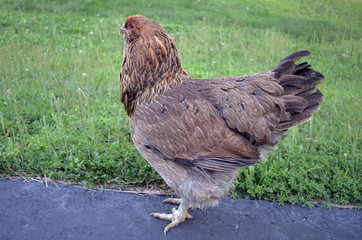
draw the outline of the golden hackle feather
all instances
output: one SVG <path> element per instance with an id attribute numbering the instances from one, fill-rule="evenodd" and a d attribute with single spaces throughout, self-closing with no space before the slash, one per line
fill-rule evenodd
<path id="1" fill-rule="evenodd" d="M 132 115 L 134 111 L 137 101 L 150 101 L 156 96 L 167 90 L 170 86 L 179 84 L 188 76 L 181 66 L 181 61 L 173 39 L 167 35 L 161 26 L 149 19 L 145 19 L 139 15 L 130 17 L 127 21 L 133 23 L 137 31 L 137 38 L 130 37 L 125 37 L 125 45 L 123 62 L 120 76 L 121 92 L 121 99 L 129 116 Z"/>

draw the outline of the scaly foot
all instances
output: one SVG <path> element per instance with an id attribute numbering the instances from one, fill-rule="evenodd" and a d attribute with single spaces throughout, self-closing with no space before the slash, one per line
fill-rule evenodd
<path id="1" fill-rule="evenodd" d="M 187 204 L 186 204 L 180 199 L 174 199 L 170 200 L 166 199 L 164 202 L 174 203 L 177 204 L 176 201 L 181 203 L 178 209 L 174 208 L 173 207 L 172 212 L 171 214 L 159 213 L 151 213 L 150 215 L 154 217 L 159 218 L 163 220 L 171 221 L 171 223 L 167 225 L 164 229 L 164 233 L 166 236 L 167 231 L 168 231 L 172 228 L 177 226 L 181 223 L 185 221 L 187 219 L 191 219 L 192 217 L 188 212 L 187 208 L 188 210 Z"/>

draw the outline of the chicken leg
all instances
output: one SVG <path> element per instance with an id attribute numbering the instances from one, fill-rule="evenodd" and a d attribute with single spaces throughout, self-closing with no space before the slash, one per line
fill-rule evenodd
<path id="1" fill-rule="evenodd" d="M 162 201 L 165 202 L 176 204 L 180 204 L 178 209 L 174 208 L 173 207 L 172 212 L 171 214 L 159 213 L 152 213 L 150 214 L 151 216 L 165 220 L 171 221 L 171 223 L 167 225 L 164 229 L 164 233 L 166 236 L 167 231 L 168 231 L 172 228 L 177 226 L 181 223 L 185 221 L 187 219 L 191 219 L 192 217 L 188 212 L 188 204 L 185 200 L 181 199 L 175 199 L 169 198 Z"/>

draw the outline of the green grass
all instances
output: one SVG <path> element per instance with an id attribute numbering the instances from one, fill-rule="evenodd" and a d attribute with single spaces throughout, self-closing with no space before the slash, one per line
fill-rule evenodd
<path id="1" fill-rule="evenodd" d="M 54 180 L 77 182 L 85 185 L 148 186 L 165 187 L 162 180 L 137 152 L 131 141 L 128 128 L 128 119 L 119 100 L 118 78 L 122 58 L 123 40 L 117 33 L 120 26 L 128 15 L 141 13 L 159 22 L 176 40 L 183 62 L 183 66 L 190 75 L 203 78 L 232 75 L 241 75 L 268 70 L 289 53 L 299 49 L 309 49 L 313 54 L 307 60 L 327 78 L 320 87 L 325 96 L 325 101 L 312 121 L 292 129 L 287 137 L 278 145 L 279 149 L 271 154 L 268 161 L 262 161 L 251 167 L 240 170 L 232 195 L 236 197 L 265 199 L 309 205 L 316 200 L 327 205 L 332 203 L 362 205 L 362 106 L 362 67 L 362 28 L 362 4 L 359 0 L 291 1 L 236 1 L 169 1 L 165 4 L 158 1 L 54 1 L 36 0 L 10 1 L 1 0 L 0 25 L 0 172 L 7 175 L 46 176 Z"/>

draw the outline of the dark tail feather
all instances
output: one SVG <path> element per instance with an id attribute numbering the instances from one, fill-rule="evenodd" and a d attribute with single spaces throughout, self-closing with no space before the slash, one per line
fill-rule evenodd
<path id="1" fill-rule="evenodd" d="M 295 62 L 302 58 L 303 57 L 311 55 L 309 54 L 311 53 L 307 50 L 301 50 L 297 51 L 291 54 L 284 58 L 281 62 L 283 62 L 287 60 L 293 60 L 291 61 Z"/>
<path id="2" fill-rule="evenodd" d="M 294 63 L 303 57 L 311 55 L 309 54 L 311 53 L 307 50 L 301 50 L 291 54 L 286 57 L 271 71 L 275 73 L 275 78 L 277 79 L 281 77 L 282 75 L 291 74 L 297 71 L 301 68 L 309 67 L 308 63 L 304 63 L 297 65 Z"/>
<path id="3" fill-rule="evenodd" d="M 288 116 L 282 116 L 281 119 L 285 119 L 285 121 L 280 122 L 276 129 L 281 131 L 306 121 L 309 120 L 314 113 L 319 110 L 319 105 L 323 100 L 323 95 L 316 87 L 317 84 L 321 83 L 324 78 L 322 74 L 312 69 L 310 65 L 305 62 L 297 65 L 295 62 L 301 58 L 310 55 L 310 52 L 306 50 L 301 50 L 291 54 L 282 60 L 272 71 L 275 73 L 274 77 L 278 80 L 280 85 L 284 88 L 284 94 L 283 98 L 285 103 L 285 113 Z"/>

